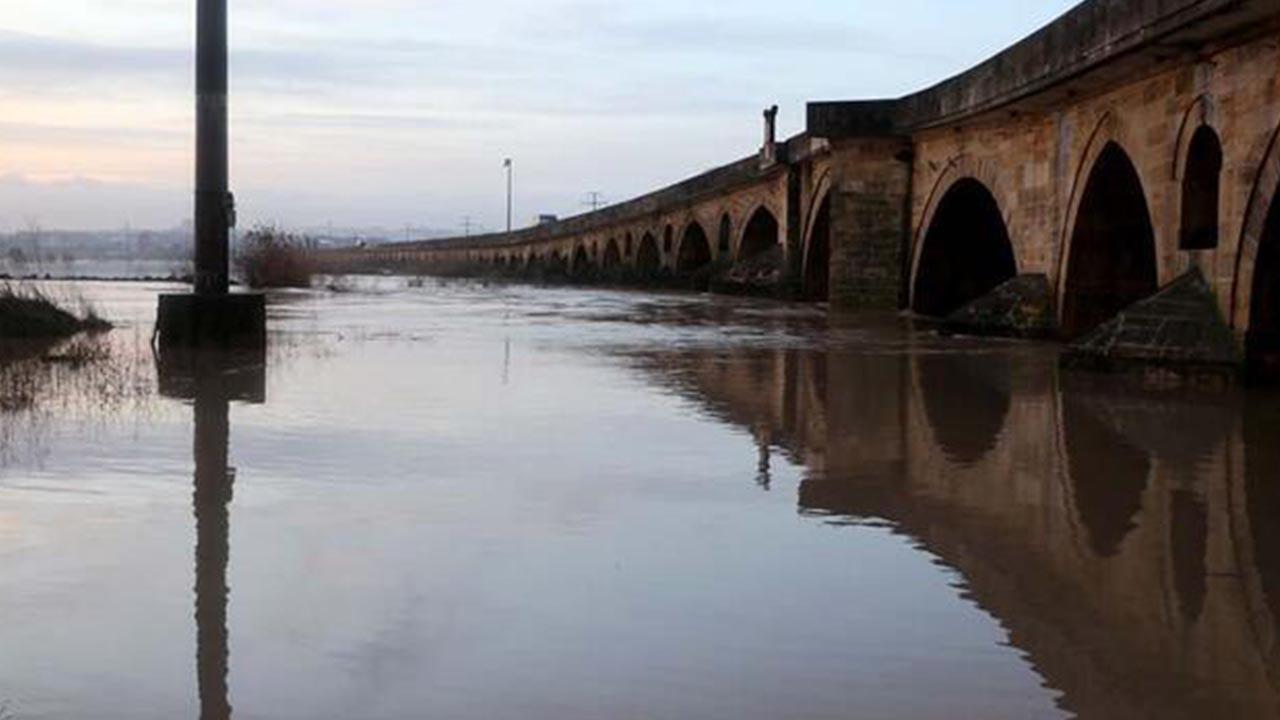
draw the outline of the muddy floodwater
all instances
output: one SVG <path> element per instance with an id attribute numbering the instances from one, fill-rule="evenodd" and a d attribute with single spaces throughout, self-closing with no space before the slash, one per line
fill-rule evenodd
<path id="1" fill-rule="evenodd" d="M 54 290 L 88 298 L 119 325 L 110 335 L 52 347 L 7 348 L 0 363 L 0 718 L 378 718 L 541 719 L 1130 718 L 1275 717 L 1280 711 L 1280 401 L 1270 392 L 1142 390 L 1114 379 L 1059 372 L 1054 346 L 944 338 L 894 315 L 830 319 L 820 307 L 698 296 L 417 282 L 383 277 L 272 297 L 266 366 L 197 358 L 160 369 L 148 346 L 159 285 L 75 283 Z"/>

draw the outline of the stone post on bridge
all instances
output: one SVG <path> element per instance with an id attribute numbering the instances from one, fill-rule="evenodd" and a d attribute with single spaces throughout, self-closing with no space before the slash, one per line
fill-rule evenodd
<path id="1" fill-rule="evenodd" d="M 770 165 L 777 162 L 777 118 L 779 110 L 778 105 L 774 105 L 764 111 L 764 135 L 761 156 L 762 165 Z"/>
<path id="2" fill-rule="evenodd" d="M 234 199 L 229 190 L 228 70 L 228 0 L 197 0 L 196 125 L 196 177 L 194 218 L 195 262 L 194 293 L 160 296 L 157 329 L 161 348 L 240 348 L 265 346 L 265 300 L 261 294 L 229 294 L 230 232 L 235 223 Z"/>

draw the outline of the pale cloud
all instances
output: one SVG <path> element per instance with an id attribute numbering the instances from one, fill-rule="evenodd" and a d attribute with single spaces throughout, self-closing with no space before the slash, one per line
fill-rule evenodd
<path id="1" fill-rule="evenodd" d="M 232 3 L 233 173 L 245 220 L 270 219 L 293 225 L 352 224 L 453 227 L 464 214 L 496 227 L 503 213 L 501 157 L 517 158 L 519 216 L 577 212 L 584 191 L 599 189 L 616 201 L 753 152 L 759 138 L 759 109 L 776 102 L 783 108 L 783 131 L 800 131 L 805 100 L 903 94 L 962 70 L 1068 8 L 1070 0 L 1052 0 L 1030 8 L 1021 0 L 896 0 L 794 0 L 784 6 L 759 0 L 693 5 L 684 0 L 650 0 L 642 4 L 577 0 L 257 0 Z M 0 224 L 35 213 L 46 226 L 174 225 L 190 213 L 193 1 L 183 0 L 6 0 L 0 14 Z"/>

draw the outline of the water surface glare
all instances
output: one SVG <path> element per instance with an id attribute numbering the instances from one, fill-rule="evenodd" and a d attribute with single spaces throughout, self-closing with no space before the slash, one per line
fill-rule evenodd
<path id="1" fill-rule="evenodd" d="M 1144 391 L 1113 379 L 1060 372 L 1052 346 L 941 338 L 898 317 L 829 318 L 821 308 L 724 298 L 361 278 L 332 290 L 273 295 L 265 372 L 222 357 L 157 368 L 148 346 L 158 284 L 55 283 L 51 290 L 86 296 L 120 325 L 108 336 L 52 348 L 10 348 L 0 355 L 0 718 L 33 718 L 691 718 L 1092 718 L 1273 717 L 1280 709 L 1280 402 L 1273 393 Z"/>

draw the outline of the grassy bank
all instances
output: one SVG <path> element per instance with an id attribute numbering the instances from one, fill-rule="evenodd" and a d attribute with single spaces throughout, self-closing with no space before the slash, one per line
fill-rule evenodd
<path id="1" fill-rule="evenodd" d="M 84 301 L 59 303 L 37 288 L 9 284 L 0 286 L 0 339 L 36 339 L 69 337 L 81 332 L 102 331 L 112 326 Z"/>

